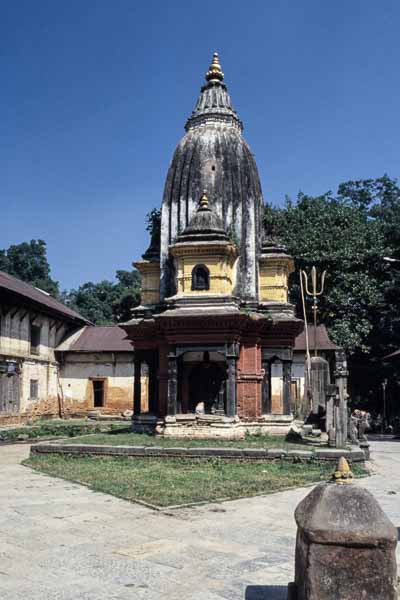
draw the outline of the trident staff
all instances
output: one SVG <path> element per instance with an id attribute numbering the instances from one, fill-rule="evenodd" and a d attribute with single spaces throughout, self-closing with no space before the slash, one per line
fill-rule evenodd
<path id="1" fill-rule="evenodd" d="M 303 270 L 299 271 L 304 282 L 304 287 L 306 294 L 313 297 L 313 304 L 312 311 L 313 309 L 314 331 L 314 355 L 317 356 L 317 298 L 323 294 L 324 288 L 325 279 L 326 275 L 326 271 L 323 271 L 321 278 L 321 283 L 320 290 L 317 289 L 317 273 L 316 268 L 314 265 L 311 270 L 311 284 L 312 288 L 310 292 L 308 282 L 308 277 L 307 273 Z"/>

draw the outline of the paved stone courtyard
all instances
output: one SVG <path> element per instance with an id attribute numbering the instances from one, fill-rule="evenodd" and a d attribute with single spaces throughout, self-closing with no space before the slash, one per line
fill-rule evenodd
<path id="1" fill-rule="evenodd" d="M 183 600 L 283 600 L 286 596 L 286 585 L 293 577 L 295 532 L 293 512 L 298 502 L 310 489 L 306 488 L 255 498 L 159 513 L 64 481 L 33 472 L 19 463 L 30 453 L 27 445 L 0 446 L 0 596 L 1 600 Z M 363 480 L 362 484 L 374 493 L 396 527 L 400 528 L 400 441 L 374 441 L 371 446 L 377 472 L 374 476 Z"/>

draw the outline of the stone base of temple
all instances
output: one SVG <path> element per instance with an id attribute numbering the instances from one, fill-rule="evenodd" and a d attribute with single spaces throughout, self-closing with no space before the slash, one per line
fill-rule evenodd
<path id="1" fill-rule="evenodd" d="M 141 415 L 134 415 L 132 418 L 132 428 L 134 433 L 146 433 L 151 434 L 155 433 L 157 425 L 162 422 L 157 416 L 149 414 L 145 414 Z"/>
<path id="2" fill-rule="evenodd" d="M 243 421 L 238 417 L 229 417 L 222 415 L 216 415 L 208 414 L 204 415 L 188 414 L 178 414 L 174 416 L 168 416 L 163 419 L 158 421 L 154 429 L 155 434 L 167 437 L 205 439 L 215 439 L 238 440 L 244 439 L 246 434 L 255 435 L 261 435 L 265 434 L 274 435 L 286 435 L 290 428 L 294 418 L 290 415 L 266 415 L 254 420 Z"/>

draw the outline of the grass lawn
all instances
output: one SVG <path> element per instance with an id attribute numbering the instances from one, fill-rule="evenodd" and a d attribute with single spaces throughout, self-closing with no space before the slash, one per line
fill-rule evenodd
<path id="1" fill-rule="evenodd" d="M 328 464 L 313 462 L 296 464 L 280 461 L 272 463 L 230 463 L 214 458 L 204 462 L 198 462 L 187 459 L 174 459 L 162 460 L 154 458 L 134 459 L 119 457 L 73 457 L 54 455 L 43 455 L 30 457 L 24 464 L 44 473 L 86 485 L 94 490 L 107 493 L 131 501 L 140 500 L 162 507 L 195 502 L 231 499 L 268 493 L 286 488 L 327 480 L 334 468 L 332 464 Z M 360 474 L 364 471 L 355 464 L 354 469 L 355 474 Z"/>
<path id="2" fill-rule="evenodd" d="M 184 447 L 233 447 L 237 448 L 258 447 L 266 448 L 305 449 L 307 445 L 299 443 L 293 443 L 285 440 L 285 436 L 261 435 L 248 435 L 242 440 L 195 439 L 175 438 L 171 438 L 159 436 L 153 436 L 148 434 L 131 432 L 123 433 L 114 432 L 102 434 L 93 434 L 86 436 L 75 437 L 67 443 L 76 444 L 124 445 L 141 446 Z"/>

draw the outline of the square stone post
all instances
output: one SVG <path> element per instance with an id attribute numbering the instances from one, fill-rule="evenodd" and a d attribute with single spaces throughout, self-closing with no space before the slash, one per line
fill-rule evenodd
<path id="1" fill-rule="evenodd" d="M 336 443 L 336 447 L 341 448 L 345 448 L 347 443 L 348 431 L 347 390 L 347 380 L 348 376 L 346 355 L 343 349 L 335 352 L 336 369 L 334 375 L 338 393 L 338 398 L 335 407 L 335 415 Z"/>
<path id="2" fill-rule="evenodd" d="M 134 360 L 134 402 L 133 411 L 135 417 L 141 414 L 141 369 L 142 361 L 140 357 L 135 355 Z"/>
<path id="3" fill-rule="evenodd" d="M 283 389 L 283 415 L 290 415 L 292 411 L 291 392 L 291 384 L 292 364 L 292 360 L 282 360 Z"/>
<path id="4" fill-rule="evenodd" d="M 167 408 L 167 412 L 168 416 L 175 416 L 177 409 L 177 400 L 178 380 L 178 376 L 177 359 L 175 349 L 171 348 L 168 354 L 168 389 Z"/>

